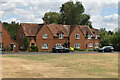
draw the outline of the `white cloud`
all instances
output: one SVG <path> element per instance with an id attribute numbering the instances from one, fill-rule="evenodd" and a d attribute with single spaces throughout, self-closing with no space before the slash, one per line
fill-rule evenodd
<path id="1" fill-rule="evenodd" d="M 27 22 L 42 23 L 43 21 L 42 22 L 42 17 L 43 17 L 45 12 L 52 11 L 57 11 L 58 13 L 60 6 L 61 8 L 61 5 L 67 1 L 69 0 L 52 0 L 54 1 L 48 0 L 1 0 L 2 2 L 1 4 L 2 8 L 0 6 L 0 10 L 1 8 L 2 10 L 0 13 L 0 14 L 1 15 L 3 16 L 1 17 L 0 15 L 0 19 L 0 20 L 2 19 L 2 21 L 8 21 L 8 22 L 12 20 L 18 21 L 21 22 Z M 108 31 L 109 30 L 114 28 L 112 26 L 118 27 L 117 26 L 117 14 L 114 14 L 102 17 L 101 14 L 102 9 L 111 7 L 112 6 L 118 7 L 118 1 L 116 0 L 110 0 L 112 1 L 106 0 L 97 1 L 95 0 L 79 0 L 77 1 L 82 1 L 83 4 L 85 8 L 85 13 L 89 14 L 91 17 L 90 21 L 91 20 L 93 24 L 92 23 L 93 27 L 100 29 L 98 28 L 102 27 L 106 27 Z M 12 15 L 13 17 L 8 18 L 8 16 L 11 16 Z M 111 26 L 113 28 L 108 28 Z M 76 0 L 74 0 L 75 3 Z"/>
<path id="2" fill-rule="evenodd" d="M 107 29 L 105 30 L 114 30 L 114 28 L 118 27 L 117 23 L 118 25 L 117 21 L 118 23 L 118 17 L 117 16 L 119 15 L 115 14 L 110 15 L 106 16 L 103 16 L 101 15 L 102 11 L 102 9 L 109 8 L 114 6 L 114 7 L 118 8 L 118 1 L 116 0 L 113 1 L 113 0 L 112 1 L 104 0 L 99 1 L 91 0 L 90 1 L 86 0 L 82 2 L 85 8 L 85 13 L 89 14 L 91 17 L 92 24 L 94 28 L 99 28 L 97 29 L 102 28 L 103 28 L 103 27 Z"/>

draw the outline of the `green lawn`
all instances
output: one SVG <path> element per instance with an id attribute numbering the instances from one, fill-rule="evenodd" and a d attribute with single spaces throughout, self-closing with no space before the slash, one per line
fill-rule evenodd
<path id="1" fill-rule="evenodd" d="M 29 78 L 27 77 L 40 78 L 117 78 L 118 76 L 118 54 L 29 54 L 25 55 L 3 55 L 2 59 L 3 67 L 3 77 L 22 77 Z M 13 71 L 11 70 L 15 67 L 19 68 Z M 11 73 L 8 71 L 12 71 Z M 26 76 L 24 75 L 25 73 L 26 75 Z M 4 66 L 7 65 L 9 66 Z M 13 66 L 14 64 L 15 66 Z M 13 74 L 14 72 L 14 76 Z"/>

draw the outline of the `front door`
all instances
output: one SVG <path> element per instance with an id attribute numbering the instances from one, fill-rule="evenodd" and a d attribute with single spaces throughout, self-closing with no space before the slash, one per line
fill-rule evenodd
<path id="1" fill-rule="evenodd" d="M 86 49 L 88 49 L 88 45 L 86 43 Z"/>
<path id="2" fill-rule="evenodd" d="M 14 48 L 14 44 L 12 42 L 10 45 L 10 49 L 12 52 Z"/>

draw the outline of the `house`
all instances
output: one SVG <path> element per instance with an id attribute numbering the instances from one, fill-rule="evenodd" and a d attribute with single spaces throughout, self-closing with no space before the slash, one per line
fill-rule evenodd
<path id="1" fill-rule="evenodd" d="M 59 46 L 64 45 L 66 47 L 72 47 L 81 49 L 98 48 L 100 43 L 99 38 L 100 38 L 99 33 L 97 29 L 90 29 L 89 26 L 77 25 L 65 25 L 59 24 L 61 25 L 51 24 L 46 24 L 48 23 L 42 24 L 36 24 L 26 23 L 22 23 L 21 22 L 20 27 L 17 34 L 17 42 L 19 42 L 19 48 L 22 49 L 24 48 L 23 41 L 23 40 L 25 36 L 29 38 L 30 44 L 29 46 L 33 45 L 37 45 L 39 49 L 39 51 L 51 51 L 54 46 Z"/>
<path id="2" fill-rule="evenodd" d="M 6 51 L 9 47 L 10 51 L 18 51 L 18 43 L 14 40 L 13 40 L 8 32 L 5 28 L 3 24 L 2 23 L 1 21 L 0 24 L 0 50 L 5 49 Z"/>

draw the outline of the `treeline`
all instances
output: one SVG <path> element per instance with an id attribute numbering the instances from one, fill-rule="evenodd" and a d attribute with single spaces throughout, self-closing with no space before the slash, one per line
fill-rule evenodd
<path id="1" fill-rule="evenodd" d="M 18 31 L 20 25 L 18 25 L 20 24 L 15 22 L 15 21 L 10 22 L 12 23 L 3 22 L 3 24 L 8 32 L 9 32 L 10 36 L 15 40 L 16 40 L 17 31 Z"/>
<path id="2" fill-rule="evenodd" d="M 106 29 L 104 28 L 102 28 L 99 30 L 100 34 L 100 41 L 101 47 L 105 46 L 109 46 L 110 45 L 114 47 L 116 49 L 114 50 L 120 51 L 120 29 L 118 29 L 118 30 L 114 32 L 110 31 L 106 31 Z"/>

